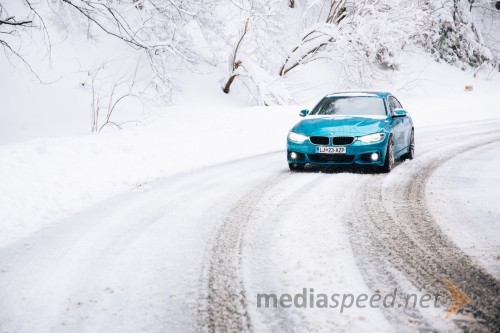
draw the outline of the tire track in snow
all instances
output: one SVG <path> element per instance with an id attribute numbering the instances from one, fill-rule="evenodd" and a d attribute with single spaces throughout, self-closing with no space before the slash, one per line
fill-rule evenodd
<path id="1" fill-rule="evenodd" d="M 264 182 L 245 196 L 230 210 L 217 233 L 205 271 L 205 278 L 202 278 L 203 284 L 208 287 L 202 298 L 203 307 L 200 311 L 199 324 L 199 330 L 206 332 L 231 332 L 252 331 L 252 326 L 247 310 L 245 289 L 241 277 L 241 266 L 242 240 L 248 223 L 253 217 L 253 211 L 266 192 L 273 186 L 279 182 L 288 179 L 283 177 L 289 173 L 285 172 L 277 177 L 271 177 L 275 181 Z M 432 330 L 432 325 L 425 321 L 418 311 L 409 309 L 404 316 L 394 316 L 388 319 L 394 324 L 395 320 L 404 324 L 404 330 L 412 326 L 423 331 Z M 388 281 L 385 285 L 394 288 L 399 272 L 395 268 L 378 273 L 382 276 Z M 358 193 L 370 193 L 369 189 L 362 184 L 357 184 L 353 189 Z M 450 141 L 450 137 L 436 137 L 436 141 Z M 376 252 L 368 261 L 372 261 L 376 258 L 383 258 Z M 356 251 L 364 247 L 361 243 L 359 247 L 354 246 Z M 460 139 L 463 134 L 457 135 L 453 138 Z M 429 143 L 426 144 L 433 146 L 437 143 Z M 382 267 L 374 265 L 376 269 Z M 380 288 L 380 283 L 375 286 Z M 476 132 L 478 134 L 485 131 Z"/>
<path id="2" fill-rule="evenodd" d="M 479 267 L 443 234 L 433 219 L 426 205 L 425 185 L 436 168 L 456 155 L 500 139 L 497 132 L 490 132 L 476 142 L 439 154 L 426 154 L 416 160 L 428 158 L 421 168 L 417 165 L 407 177 L 398 177 L 396 182 L 387 190 L 383 189 L 384 176 L 377 176 L 374 181 L 368 181 L 358 189 L 354 206 L 355 216 L 349 219 L 347 224 L 350 229 L 354 252 L 367 283 L 374 288 L 381 286 L 385 289 L 394 289 L 397 285 L 395 276 L 391 273 L 394 269 L 403 273 L 408 280 L 421 290 L 446 296 L 441 299 L 441 307 L 447 307 L 448 292 L 442 281 L 447 278 L 452 281 L 471 298 L 471 302 L 463 309 L 469 316 L 456 317 L 453 322 L 464 331 L 496 331 L 500 325 L 500 309 L 498 302 L 500 287 L 499 281 Z M 417 312 L 406 311 L 404 318 L 388 311 L 384 311 L 387 318 L 395 325 L 414 325 L 420 332 L 432 329 Z"/>
<path id="3" fill-rule="evenodd" d="M 290 176 L 290 172 L 282 172 L 277 176 L 273 176 L 270 181 L 263 182 L 239 200 L 233 208 L 229 210 L 218 231 L 212 248 L 207 271 L 208 289 L 207 287 L 206 303 L 201 311 L 200 322 L 200 331 L 217 332 L 240 332 L 251 331 L 252 327 L 247 310 L 245 290 L 241 276 L 241 267 L 243 238 L 245 230 L 257 204 L 269 188 Z"/>

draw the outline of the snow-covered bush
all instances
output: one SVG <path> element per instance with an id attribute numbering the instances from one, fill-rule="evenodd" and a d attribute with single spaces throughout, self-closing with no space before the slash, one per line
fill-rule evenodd
<path id="1" fill-rule="evenodd" d="M 435 56 L 437 60 L 443 60 L 451 64 L 459 66 L 464 69 L 469 66 L 475 68 L 479 67 L 485 63 L 494 63 L 496 60 L 490 48 L 485 42 L 482 32 L 479 25 L 473 14 L 474 6 L 483 1 L 461 0 L 452 0 L 444 1 L 431 0 L 426 5 L 426 11 L 430 14 L 427 15 L 426 30 L 422 35 L 425 47 Z"/>

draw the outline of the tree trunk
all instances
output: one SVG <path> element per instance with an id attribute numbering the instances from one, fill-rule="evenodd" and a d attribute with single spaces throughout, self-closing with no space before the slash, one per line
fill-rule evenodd
<path id="1" fill-rule="evenodd" d="M 233 82 L 235 78 L 238 74 L 234 74 L 230 76 L 226 84 L 223 89 L 223 92 L 227 94 L 230 92 L 230 87 Z"/>
<path id="2" fill-rule="evenodd" d="M 231 75 L 230 76 L 223 89 L 224 93 L 228 94 L 230 90 L 230 86 L 231 86 L 234 80 L 238 74 L 236 74 L 236 71 L 242 63 L 242 61 L 240 60 L 238 60 L 233 63 L 233 70 Z"/>

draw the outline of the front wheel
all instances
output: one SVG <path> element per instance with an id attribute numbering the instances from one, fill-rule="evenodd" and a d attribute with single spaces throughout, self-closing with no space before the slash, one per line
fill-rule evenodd
<path id="1" fill-rule="evenodd" d="M 394 154 L 394 143 L 391 135 L 387 144 L 387 148 L 384 163 L 382 167 L 381 166 L 381 171 L 385 173 L 389 173 L 392 169 L 394 166 L 395 161 Z"/>
<path id="2" fill-rule="evenodd" d="M 300 171 L 304 170 L 305 164 L 291 163 L 287 164 L 289 165 L 289 169 L 292 171 Z"/>

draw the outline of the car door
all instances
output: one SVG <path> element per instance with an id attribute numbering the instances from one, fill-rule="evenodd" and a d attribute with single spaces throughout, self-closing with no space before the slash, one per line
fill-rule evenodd
<path id="1" fill-rule="evenodd" d="M 399 118 L 401 119 L 402 127 L 401 125 L 402 130 L 401 137 L 402 145 L 402 149 L 406 150 L 407 149 L 409 144 L 412 127 L 412 125 L 408 116 L 407 116 Z M 398 99 L 393 96 L 391 96 L 397 109 L 404 109 L 402 105 L 399 101 Z"/>
<path id="2" fill-rule="evenodd" d="M 406 145 L 403 140 L 404 140 L 404 133 L 405 129 L 404 128 L 403 117 L 393 117 L 392 120 L 392 129 L 394 144 L 394 150 L 396 155 L 403 149 L 407 146 Z M 392 116 L 393 112 L 397 107 L 396 99 L 392 96 L 389 96 L 388 101 L 390 112 Z"/>

